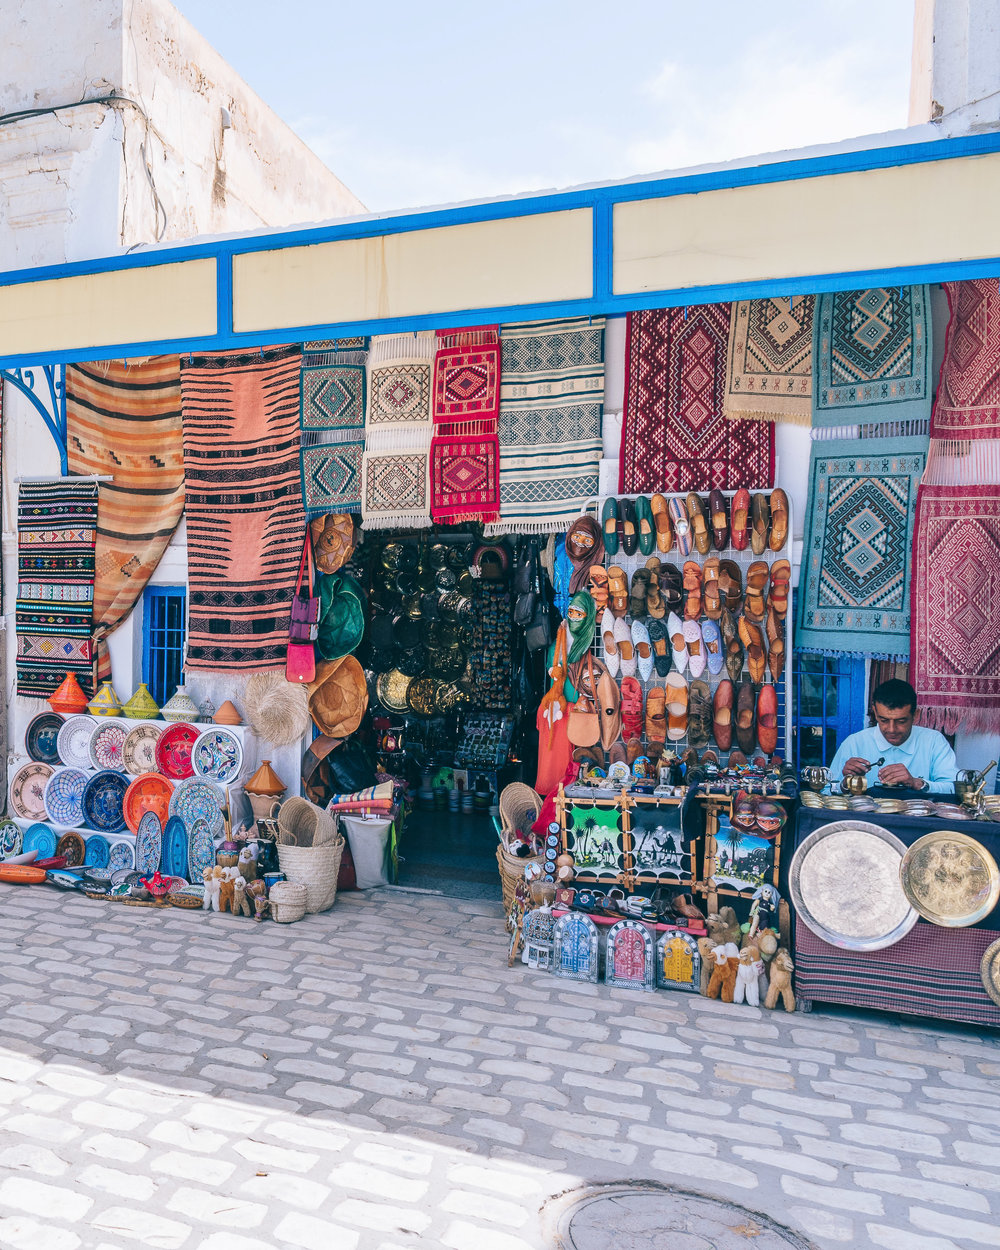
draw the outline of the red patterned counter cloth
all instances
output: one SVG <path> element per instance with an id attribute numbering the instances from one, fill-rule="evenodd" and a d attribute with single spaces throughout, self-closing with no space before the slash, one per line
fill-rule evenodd
<path id="1" fill-rule="evenodd" d="M 431 515 L 434 522 L 496 521 L 499 514 L 499 443 L 497 430 L 500 396 L 500 350 L 497 326 L 445 332 L 438 337 L 432 397 L 434 428 L 430 455 Z"/>
<path id="2" fill-rule="evenodd" d="M 300 444 L 299 411 L 301 348 L 282 345 L 255 351 L 197 355 L 181 361 L 181 380 L 188 550 L 189 618 L 187 671 L 275 670 L 285 667 L 290 606 L 302 549 L 303 511 L 299 466 Z"/>
<path id="3" fill-rule="evenodd" d="M 773 484 L 774 422 L 726 418 L 723 407 L 732 305 L 726 303 L 695 307 L 640 311 L 628 315 L 626 346 L 626 382 L 619 490 L 630 493 L 655 491 L 680 492 L 716 489 L 767 488 Z"/>
<path id="4" fill-rule="evenodd" d="M 924 486 L 918 488 L 911 583 L 911 663 L 921 722 L 949 733 L 961 726 L 974 732 L 1000 732 L 1000 587 L 1000 486 Z"/>
<path id="5" fill-rule="evenodd" d="M 996 278 L 944 283 L 951 314 L 947 330 L 939 383 L 931 419 L 931 438 L 956 441 L 979 439 L 1000 439 L 1000 295 Z"/>
<path id="6" fill-rule="evenodd" d="M 1000 937 L 1000 931 L 981 928 L 943 928 L 920 920 L 900 942 L 881 950 L 868 952 L 849 951 L 827 944 L 798 920 L 795 933 L 795 991 L 800 1000 L 830 1003 L 1000 1027 L 1000 1007 L 994 1004 L 983 987 L 980 970 L 983 952 Z"/>

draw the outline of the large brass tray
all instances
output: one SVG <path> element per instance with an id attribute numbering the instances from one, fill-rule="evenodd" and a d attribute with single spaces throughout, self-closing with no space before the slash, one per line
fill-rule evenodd
<path id="1" fill-rule="evenodd" d="M 980 842 L 966 834 L 948 830 L 930 832 L 918 839 L 906 850 L 900 865 L 900 882 L 908 900 L 925 919 L 943 927 L 964 927 L 976 924 L 994 910 L 1000 897 L 1000 870 L 993 856 Z"/>

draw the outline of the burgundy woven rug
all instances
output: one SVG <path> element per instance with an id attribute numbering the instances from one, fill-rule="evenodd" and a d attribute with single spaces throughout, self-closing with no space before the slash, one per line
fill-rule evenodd
<path id="1" fill-rule="evenodd" d="M 950 315 L 938 388 L 931 421 L 931 438 L 955 440 L 1000 438 L 1000 292 L 996 278 L 943 283 L 949 301 Z"/>
<path id="2" fill-rule="evenodd" d="M 697 307 L 639 311 L 628 315 L 626 347 L 627 367 L 619 488 L 623 493 L 771 487 L 773 481 L 774 423 L 725 417 L 723 407 L 732 305 L 725 303 Z"/>
<path id="3" fill-rule="evenodd" d="M 919 487 L 916 510 L 913 571 L 911 581 L 911 665 L 921 722 L 951 733 L 960 726 L 973 731 L 994 732 L 1000 731 L 1000 617 L 995 609 L 1000 600 L 1000 486 L 961 487 L 928 485 Z"/>
<path id="4" fill-rule="evenodd" d="M 499 515 L 499 449 L 498 430 L 500 363 L 499 330 L 495 325 L 439 333 L 435 364 L 433 392 L 434 433 L 430 456 L 431 516 L 434 522 L 495 521 Z"/>

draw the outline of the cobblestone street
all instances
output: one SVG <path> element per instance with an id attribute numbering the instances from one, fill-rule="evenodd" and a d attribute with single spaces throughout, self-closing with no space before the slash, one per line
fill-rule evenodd
<path id="1" fill-rule="evenodd" d="M 587 1182 L 640 1178 L 723 1196 L 785 1223 L 818 1247 L 874 1246 L 905 1250 L 1000 1246 L 1000 1038 L 864 1016 L 770 1013 L 662 991 L 651 995 L 575 985 L 520 966 L 508 972 L 500 906 L 391 891 L 340 896 L 332 912 L 288 926 L 108 904 L 40 888 L 0 887 L 4 949 L 0 1049 L 0 1246 L 36 1250 L 133 1246 L 249 1250 L 278 1247 L 395 1250 L 418 1245 L 463 1250 L 539 1250 L 548 1244 L 538 1210 L 549 1197 Z"/>

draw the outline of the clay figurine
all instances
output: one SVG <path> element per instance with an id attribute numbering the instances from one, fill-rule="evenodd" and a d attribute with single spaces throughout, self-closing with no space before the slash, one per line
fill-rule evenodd
<path id="1" fill-rule="evenodd" d="M 795 1000 L 792 988 L 792 974 L 794 966 L 788 951 L 784 948 L 780 948 L 772 961 L 770 971 L 770 982 L 764 1004 L 767 1009 L 775 1008 L 780 996 L 784 1009 L 788 1012 L 795 1012 Z"/>

